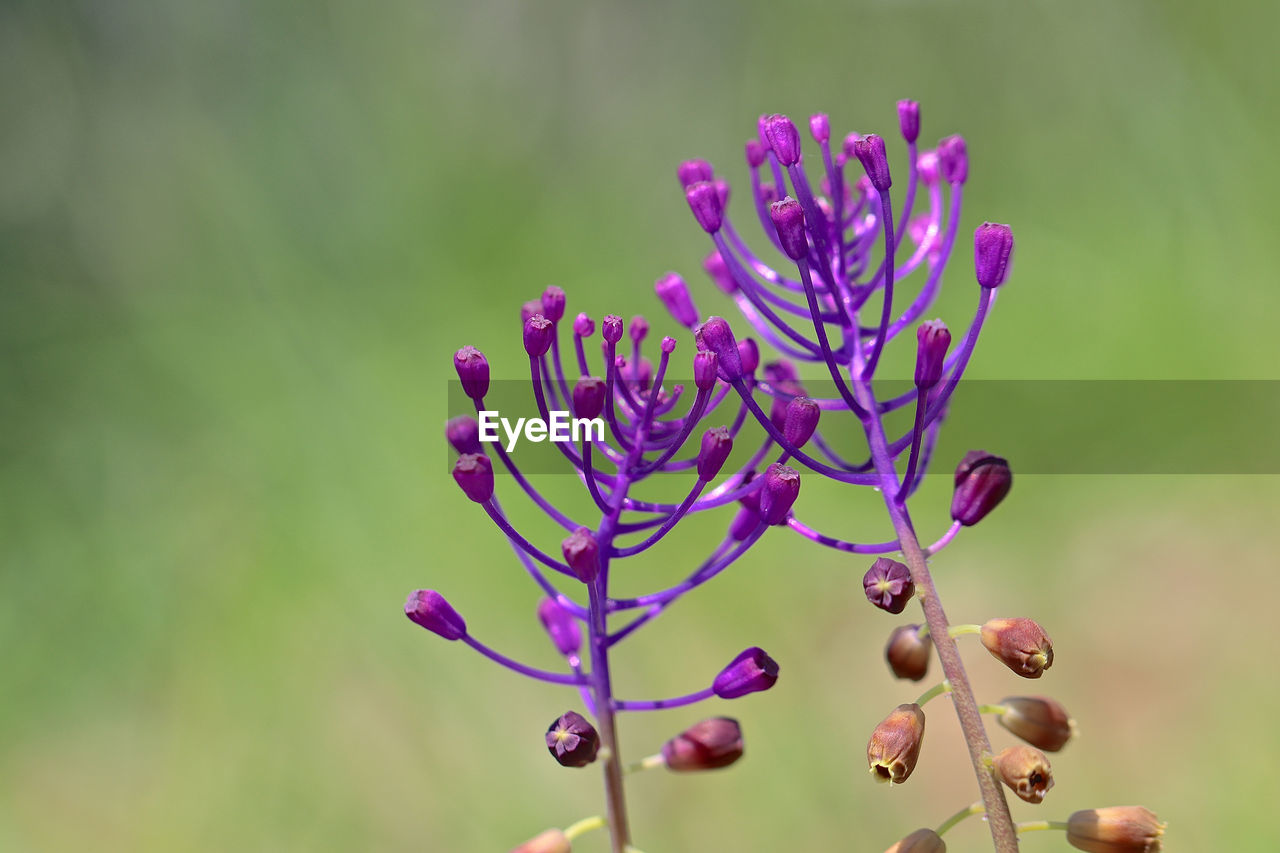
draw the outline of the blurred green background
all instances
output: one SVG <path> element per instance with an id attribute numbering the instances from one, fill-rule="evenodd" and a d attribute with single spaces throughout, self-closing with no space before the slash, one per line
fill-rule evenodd
<path id="1" fill-rule="evenodd" d="M 697 271 L 706 246 L 677 192 L 674 164 L 701 155 L 742 186 L 740 147 L 760 113 L 830 111 L 834 128 L 895 134 L 895 99 L 921 100 L 925 140 L 963 131 L 973 157 L 963 234 L 985 218 L 1014 224 L 1019 258 L 971 368 L 983 378 L 1277 378 L 1275 271 L 1275 3 L 1218 2 L 496 3 L 9 2 L 0 7 L 0 851 L 496 851 L 600 809 L 597 773 L 560 770 L 540 745 L 547 722 L 577 701 L 559 688 L 530 684 L 411 626 L 398 611 L 413 587 L 444 590 L 482 640 L 544 666 L 555 658 L 533 617 L 536 593 L 481 514 L 449 481 L 441 436 L 452 350 L 468 342 L 486 349 L 500 378 L 521 376 L 517 306 L 553 282 L 570 292 L 570 312 L 648 312 L 668 332 L 650 283 L 668 268 L 686 273 L 705 312 L 730 308 Z M 1050 676 L 1030 687 L 1062 698 L 1084 731 L 1054 762 L 1059 783 L 1042 808 L 1014 804 L 1019 819 L 1058 818 L 1077 808 L 1142 802 L 1170 821 L 1169 850 L 1274 850 L 1280 692 L 1271 673 L 1277 477 L 1023 476 L 1002 508 L 935 561 L 939 585 L 954 620 L 1030 614 L 1050 628 L 1059 654 Z M 937 822 L 975 796 L 954 721 L 939 701 L 920 768 L 907 786 L 887 791 L 868 780 L 862 756 L 868 730 L 920 688 L 889 679 L 880 648 L 895 620 L 867 608 L 857 587 L 864 565 L 776 532 L 729 574 L 666 615 L 618 654 L 619 691 L 635 698 L 693 690 L 745 645 L 764 645 L 784 668 L 775 691 L 728 704 L 625 718 L 623 748 L 634 759 L 709 711 L 740 717 L 749 758 L 721 775 L 644 774 L 630 784 L 636 841 L 645 851 L 881 850 L 912 828 Z M 825 488 L 809 477 L 801 501 L 806 520 L 849 539 L 885 536 L 876 496 Z M 725 517 L 695 520 L 618 582 L 638 592 L 674 578 L 723 528 Z M 937 312 L 958 326 L 972 309 L 971 259 L 961 248 Z M 973 644 L 967 656 L 982 699 L 1028 691 Z M 949 485 L 931 476 L 914 510 L 926 534 L 945 528 Z M 1189 399 L 1186 418 L 1163 426 L 1174 437 L 1233 412 L 1203 412 Z M 976 822 L 948 836 L 953 851 L 989 849 Z M 576 509 L 585 505 L 567 476 L 540 481 Z M 1061 837 L 1036 833 L 1024 850 L 1066 850 Z M 509 495 L 518 522 L 533 529 L 536 517 Z M 898 351 L 889 366 L 905 376 L 911 353 Z M 599 833 L 574 848 L 604 850 Z"/>

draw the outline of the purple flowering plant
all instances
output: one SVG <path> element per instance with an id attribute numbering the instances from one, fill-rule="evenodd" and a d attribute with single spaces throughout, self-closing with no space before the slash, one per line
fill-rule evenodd
<path id="1" fill-rule="evenodd" d="M 701 771 L 729 766 L 743 755 L 743 734 L 736 719 L 710 716 L 671 738 L 652 756 L 626 764 L 618 743 L 620 713 L 680 708 L 714 698 L 731 700 L 774 687 L 780 667 L 762 648 L 748 647 L 689 694 L 640 701 L 615 696 L 610 675 L 610 649 L 652 623 L 665 609 L 736 563 L 772 528 L 786 528 L 800 539 L 873 562 L 862 580 L 868 602 L 895 615 L 917 600 L 924 622 L 895 627 L 884 652 L 892 673 L 903 680 L 922 681 L 935 648 L 944 679 L 913 702 L 897 706 L 874 731 L 866 748 L 869 774 L 890 785 L 907 781 L 921 752 L 928 701 L 949 694 L 960 723 L 981 798 L 932 828 L 917 829 L 889 851 L 943 851 L 942 835 L 970 815 L 984 815 L 999 853 L 1017 851 L 1019 832 L 1058 828 L 1077 849 L 1110 853 L 1159 850 L 1164 826 L 1140 806 L 1075 812 L 1068 820 L 1013 823 L 1004 786 L 1028 803 L 1040 803 L 1055 780 L 1044 752 L 1058 751 L 1071 739 L 1075 723 L 1059 702 L 1043 696 L 1013 696 L 994 704 L 978 704 L 955 638 L 975 633 L 989 652 L 1020 677 L 1038 678 L 1053 664 L 1053 643 L 1031 619 L 991 619 L 979 626 L 948 622 L 928 562 L 995 509 L 1011 490 L 1012 474 L 1007 460 L 980 450 L 964 455 L 955 471 L 950 525 L 933 544 L 922 544 L 907 506 L 930 462 L 947 409 L 998 294 L 1009 275 L 1014 243 L 1010 227 L 986 222 L 973 235 L 977 306 L 958 344 L 941 320 L 924 320 L 955 247 L 968 162 L 964 139 L 950 135 L 930 150 L 919 150 L 920 107 L 907 100 L 898 105 L 899 128 L 906 147 L 906 186 L 896 206 L 886 145 L 881 136 L 850 134 L 833 147 L 827 116 L 814 115 L 808 125 L 820 153 L 817 185 L 806 170 L 799 131 L 785 115 L 763 116 L 746 148 L 752 210 L 785 268 L 749 248 L 728 215 L 729 187 L 704 160 L 682 162 L 676 172 L 691 212 L 714 246 L 703 265 L 713 283 L 735 302 L 746 329 L 781 357 L 763 365 L 756 339 L 736 336 L 727 319 L 699 314 L 684 279 L 672 272 L 657 279 L 655 293 L 679 325 L 692 332 L 693 393 L 666 384 L 678 346 L 674 337 L 662 338 L 653 364 L 646 321 L 609 315 L 600 322 L 602 360 L 587 357 L 596 322 L 583 313 L 567 323 L 565 293 L 553 286 L 522 309 L 523 337 L 534 400 L 545 422 L 556 409 L 608 423 L 608 437 L 555 443 L 598 511 L 588 523 L 572 518 L 540 493 L 500 442 L 483 442 L 475 417 L 451 419 L 445 434 L 458 455 L 452 474 L 463 492 L 489 516 L 543 596 L 536 616 L 566 663 L 562 672 L 534 668 L 492 649 L 469 634 L 465 620 L 435 590 L 414 591 L 404 608 L 411 621 L 527 677 L 574 689 L 586 715 L 570 709 L 551 721 L 545 743 L 555 762 L 568 767 L 602 764 L 605 814 L 544 832 L 514 849 L 526 853 L 566 853 L 580 834 L 604 827 L 614 852 L 635 851 L 626 807 L 625 776 L 643 770 Z M 682 582 L 628 599 L 610 595 L 610 577 L 623 560 L 657 547 L 682 518 L 735 507 L 722 539 Z M 876 542 L 819 532 L 796 517 L 802 472 L 851 486 L 873 487 L 882 497 L 892 537 Z M 494 460 L 563 533 L 558 555 L 513 526 L 495 495 Z M 882 399 L 872 384 L 889 343 L 914 328 L 916 359 L 911 391 Z M 453 357 L 463 391 L 481 413 L 490 384 L 488 360 L 468 345 Z M 657 473 L 684 475 L 692 484 L 679 500 L 653 500 L 639 488 Z M 819 426 L 865 437 L 866 458 L 850 459 L 836 451 Z M 815 363 L 835 390 L 830 397 L 809 397 L 795 362 Z M 985 712 L 1026 743 L 994 753 L 983 722 Z M 890 436 L 885 415 L 910 407 L 910 428 Z M 744 463 L 725 471 L 736 441 L 753 448 Z M 904 286 L 919 282 L 911 299 L 903 299 Z"/>

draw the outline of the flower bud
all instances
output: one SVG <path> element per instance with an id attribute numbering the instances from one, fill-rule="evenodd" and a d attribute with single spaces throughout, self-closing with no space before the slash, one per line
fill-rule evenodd
<path id="1" fill-rule="evenodd" d="M 760 509 L 760 500 L 761 488 L 756 487 L 739 498 L 738 502 L 740 506 L 750 509 L 758 514 Z M 747 486 L 758 480 L 760 476 L 753 470 L 749 470 L 744 474 L 741 485 Z"/>
<path id="2" fill-rule="evenodd" d="M 741 360 L 733 333 L 728 323 L 722 317 L 712 316 L 696 330 L 703 347 L 717 355 L 720 370 L 728 381 L 734 381 L 742 375 Z"/>
<path id="3" fill-rule="evenodd" d="M 595 761 L 599 747 L 599 737 L 597 731 L 585 718 L 573 711 L 569 711 L 552 722 L 547 731 L 545 739 L 549 752 L 563 767 L 583 767 Z"/>
<path id="4" fill-rule="evenodd" d="M 740 361 L 744 375 L 752 375 L 759 366 L 759 348 L 753 338 L 745 338 L 737 343 L 737 347 Z"/>
<path id="5" fill-rule="evenodd" d="M 1011 229 L 1008 225 L 986 222 L 975 230 L 975 270 L 978 283 L 985 288 L 996 288 L 1002 285 L 1007 279 L 1014 249 L 1014 241 Z"/>
<path id="6" fill-rule="evenodd" d="M 917 330 L 918 347 L 914 378 L 915 385 L 922 390 L 928 390 L 937 385 L 941 379 L 947 349 L 951 341 L 951 336 L 945 324 L 939 318 L 921 324 Z"/>
<path id="7" fill-rule="evenodd" d="M 1072 846 L 1090 853 L 1157 853 L 1163 848 L 1160 839 L 1163 835 L 1166 824 L 1160 822 L 1154 813 L 1142 806 L 1124 806 L 1078 811 L 1070 815 L 1067 822 L 1067 840 Z"/>
<path id="8" fill-rule="evenodd" d="M 798 132 L 795 126 L 787 116 L 777 114 L 766 117 L 763 121 L 763 137 L 783 166 L 790 166 L 798 162 L 800 158 L 800 141 Z"/>
<path id="9" fill-rule="evenodd" d="M 795 382 L 799 380 L 799 375 L 794 364 L 786 359 L 780 359 L 769 363 L 764 366 L 764 374 L 766 379 L 772 383 L 779 384 L 786 382 Z"/>
<path id="10" fill-rule="evenodd" d="M 945 841 L 932 829 L 922 828 L 912 833 L 889 848 L 884 853 L 945 853 L 946 849 Z"/>
<path id="11" fill-rule="evenodd" d="M 922 626 L 913 624 L 899 627 L 892 632 L 885 648 L 885 656 L 891 670 L 895 677 L 919 682 L 927 673 L 933 642 L 928 634 L 921 635 Z"/>
<path id="12" fill-rule="evenodd" d="M 714 177 L 714 170 L 709 162 L 699 159 L 683 161 L 677 168 L 677 177 L 682 187 L 686 188 L 691 184 L 702 181 L 712 181 Z"/>
<path id="13" fill-rule="evenodd" d="M 622 338 L 623 332 L 623 326 L 621 316 L 611 314 L 604 317 L 602 323 L 602 336 L 605 342 L 616 344 Z"/>
<path id="14" fill-rule="evenodd" d="M 719 231 L 722 223 L 723 211 L 723 205 L 716 185 L 709 181 L 701 181 L 688 185 L 685 189 L 686 199 L 700 227 L 709 234 L 713 234 Z"/>
<path id="15" fill-rule="evenodd" d="M 585 313 L 579 313 L 575 318 L 573 325 L 574 334 L 582 338 L 588 338 L 595 332 L 595 321 Z"/>
<path id="16" fill-rule="evenodd" d="M 1010 732 L 1032 745 L 1047 752 L 1058 752 L 1076 732 L 1076 724 L 1065 708 L 1058 701 L 1042 696 L 1007 697 L 999 703 L 1006 710 L 997 717 L 1000 724 Z"/>
<path id="17" fill-rule="evenodd" d="M 733 442 L 727 427 L 723 426 L 707 430 L 703 436 L 700 450 L 697 460 L 697 468 L 699 479 L 705 481 L 709 481 L 715 478 L 732 452 Z"/>
<path id="18" fill-rule="evenodd" d="M 920 179 L 926 186 L 932 186 L 936 184 L 940 175 L 940 161 L 936 150 L 927 150 L 920 153 L 917 160 L 917 168 Z"/>
<path id="19" fill-rule="evenodd" d="M 1033 804 L 1038 804 L 1042 802 L 1046 793 L 1054 784 L 1050 765 L 1045 755 L 1033 747 L 1022 745 L 1007 747 L 993 758 L 993 767 L 997 775 L 1020 799 Z"/>
<path id="20" fill-rule="evenodd" d="M 749 166 L 756 169 L 764 163 L 766 156 L 766 150 L 759 139 L 750 139 L 745 145 L 745 156 Z"/>
<path id="21" fill-rule="evenodd" d="M 523 339 L 524 347 L 528 355 L 535 358 L 540 357 L 548 351 L 555 335 L 555 328 L 553 322 L 539 313 L 529 318 L 524 324 Z"/>
<path id="22" fill-rule="evenodd" d="M 603 410 L 606 399 L 606 383 L 601 379 L 596 377 L 584 376 L 578 379 L 572 391 L 574 413 L 578 418 L 597 418 Z M 590 437 L 590 429 L 586 433 Z"/>
<path id="23" fill-rule="evenodd" d="M 521 307 L 521 322 L 522 326 L 535 315 L 541 314 L 542 310 L 542 304 L 540 299 L 525 301 Z"/>
<path id="24" fill-rule="evenodd" d="M 558 828 L 549 829 L 512 850 L 511 853 L 571 853 L 571 843 L 567 836 Z"/>
<path id="25" fill-rule="evenodd" d="M 459 456 L 453 469 L 453 478 L 466 495 L 473 501 L 483 503 L 489 500 L 494 493 L 494 479 L 492 464 L 486 455 L 478 453 L 467 453 Z"/>
<path id="26" fill-rule="evenodd" d="M 737 291 L 738 287 L 726 263 L 718 251 L 714 251 L 704 259 L 702 266 L 715 285 L 723 292 L 730 295 Z"/>
<path id="27" fill-rule="evenodd" d="M 1001 502 L 1011 489 L 1012 473 L 1006 460 L 979 450 L 967 452 L 956 469 L 954 480 L 955 487 L 951 509 L 952 518 L 965 526 L 971 526 L 979 522 Z"/>
<path id="28" fill-rule="evenodd" d="M 644 340 L 648 333 L 650 328 L 648 321 L 643 315 L 636 315 L 632 319 L 628 329 L 629 336 L 634 342 L 638 344 Z"/>
<path id="29" fill-rule="evenodd" d="M 872 734 L 867 747 L 867 758 L 870 771 L 878 781 L 896 784 L 904 782 L 914 770 L 920 753 L 925 725 L 925 716 L 919 704 L 901 704 L 878 725 Z"/>
<path id="30" fill-rule="evenodd" d="M 990 620 L 981 627 L 981 641 L 991 654 L 1007 665 L 1015 673 L 1027 678 L 1039 678 L 1053 663 L 1053 652 L 1051 640 L 1040 626 L 1029 618 L 1001 618 Z"/>
<path id="31" fill-rule="evenodd" d="M 449 443 L 459 454 L 474 453 L 482 453 L 482 448 L 479 439 L 479 431 L 478 424 L 475 418 L 468 416 L 459 416 L 448 421 L 446 425 L 446 437 Z"/>
<path id="32" fill-rule="evenodd" d="M 776 683 L 779 671 L 779 665 L 761 649 L 757 647 L 751 647 L 742 652 L 718 674 L 712 685 L 714 693 L 722 699 L 733 699 L 752 693 L 768 690 Z"/>
<path id="33" fill-rule="evenodd" d="M 811 116 L 809 124 L 812 135 L 815 141 L 820 145 L 829 141 L 830 135 L 830 128 L 829 117 L 825 114 L 820 113 Z"/>
<path id="34" fill-rule="evenodd" d="M 477 401 L 484 397 L 489 387 L 489 365 L 484 355 L 476 348 L 469 346 L 464 346 L 454 354 L 454 366 L 464 391 L 469 398 Z"/>
<path id="35" fill-rule="evenodd" d="M 686 327 L 691 327 L 697 323 L 698 315 L 685 282 L 677 273 L 669 272 L 655 281 L 655 291 L 657 295 L 677 322 Z"/>
<path id="36" fill-rule="evenodd" d="M 666 742 L 662 748 L 662 755 L 669 770 L 683 772 L 717 769 L 731 765 L 743 755 L 744 745 L 741 730 L 737 720 L 725 717 L 714 717 L 700 721 Z"/>
<path id="37" fill-rule="evenodd" d="M 773 462 L 767 469 L 764 476 L 765 481 L 760 496 L 760 510 L 763 520 L 770 525 L 779 525 L 784 524 L 800 490 L 800 475 L 794 468 Z"/>
<path id="38" fill-rule="evenodd" d="M 879 192 L 886 192 L 892 184 L 884 141 L 878 134 L 870 134 L 856 141 L 854 145 L 854 153 L 862 164 L 874 188 Z"/>
<path id="39" fill-rule="evenodd" d="M 952 135 L 940 141 L 937 149 L 940 171 L 944 179 L 950 184 L 963 184 L 967 181 L 968 169 L 967 149 L 964 139 L 958 135 Z"/>
<path id="40" fill-rule="evenodd" d="M 918 102 L 911 100 L 900 100 L 897 105 L 900 129 L 905 141 L 912 143 L 918 139 L 920 127 L 920 110 Z"/>
<path id="41" fill-rule="evenodd" d="M 709 391 L 714 387 L 718 370 L 718 358 L 712 351 L 700 350 L 695 354 L 693 364 L 695 386 L 700 391 Z"/>
<path id="42" fill-rule="evenodd" d="M 769 215 L 777 233 L 783 251 L 793 261 L 805 258 L 808 253 L 808 245 L 805 227 L 806 222 L 803 210 L 799 202 L 789 196 L 769 204 Z"/>
<path id="43" fill-rule="evenodd" d="M 546 597 L 541 600 L 537 609 L 537 615 L 550 639 L 561 654 L 566 656 L 576 654 L 581 647 L 582 635 L 578 621 L 552 598 Z"/>
<path id="44" fill-rule="evenodd" d="M 447 640 L 455 641 L 465 636 L 467 632 L 465 621 L 439 593 L 433 590 L 416 590 L 409 595 L 405 607 L 405 614 L 413 622 Z"/>
<path id="45" fill-rule="evenodd" d="M 599 574 L 599 546 L 591 530 L 585 527 L 579 527 L 562 541 L 562 553 L 566 562 L 574 573 L 583 583 L 591 584 Z"/>
<path id="46" fill-rule="evenodd" d="M 553 323 L 557 323 L 564 317 L 566 300 L 565 292 L 560 287 L 552 285 L 546 288 L 541 297 L 541 314 Z"/>
<path id="47" fill-rule="evenodd" d="M 740 542 L 745 540 L 756 528 L 760 522 L 759 512 L 748 506 L 740 506 L 729 528 L 729 535 L 735 541 Z"/>
<path id="48" fill-rule="evenodd" d="M 803 447 L 813 434 L 819 421 L 821 412 L 817 403 L 808 397 L 801 396 L 793 398 L 787 403 L 783 429 L 784 438 L 789 445 L 796 448 Z"/>
<path id="49" fill-rule="evenodd" d="M 915 591 L 907 565 L 880 556 L 865 574 L 863 580 L 865 593 L 869 601 L 877 607 L 894 614 L 902 613 Z"/>

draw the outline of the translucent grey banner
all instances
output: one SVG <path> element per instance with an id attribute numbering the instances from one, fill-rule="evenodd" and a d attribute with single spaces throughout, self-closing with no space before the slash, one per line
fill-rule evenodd
<path id="1" fill-rule="evenodd" d="M 930 473 L 948 472 L 969 449 L 983 449 L 1007 458 L 1019 474 L 1265 474 L 1280 474 L 1280 380 L 975 380 L 961 382 L 952 396 L 934 455 Z M 823 410 L 819 429 L 829 446 L 855 464 L 868 455 L 860 423 L 849 411 Z M 520 418 L 541 418 L 529 380 L 493 381 L 485 405 L 513 424 Z M 570 463 L 552 443 L 527 441 L 522 434 L 509 454 L 525 474 L 572 474 Z M 703 429 L 733 422 L 742 403 L 733 392 L 701 423 L 676 459 L 694 455 Z M 735 458 L 744 457 L 766 438 L 763 429 L 749 416 L 736 441 Z M 891 439 L 909 430 L 914 407 L 909 405 L 885 415 L 886 429 Z M 475 414 L 475 407 L 454 380 L 447 387 L 450 415 Z M 886 381 L 874 383 L 877 399 L 888 400 L 911 390 L 910 382 Z M 831 381 L 805 380 L 809 397 L 837 399 L 838 395 Z M 687 413 L 694 396 L 692 380 L 682 380 L 686 391 L 672 412 Z M 767 413 L 773 400 L 759 389 L 754 397 Z M 548 399 L 548 408 L 564 410 L 570 406 Z"/>

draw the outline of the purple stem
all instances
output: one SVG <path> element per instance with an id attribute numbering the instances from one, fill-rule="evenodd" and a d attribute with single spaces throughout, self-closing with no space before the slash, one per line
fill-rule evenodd
<path id="1" fill-rule="evenodd" d="M 552 672 L 524 665 L 490 648 L 469 635 L 464 635 L 461 639 L 467 644 L 485 656 L 505 667 L 533 679 L 551 683 L 575 686 L 586 683 L 581 676 L 574 674 L 565 674 Z"/>
<path id="2" fill-rule="evenodd" d="M 648 711 L 679 707 L 697 703 L 715 696 L 713 688 L 709 687 L 702 690 L 681 696 L 667 699 L 642 701 L 626 700 L 615 700 L 614 707 L 619 711 Z"/>
<path id="3" fill-rule="evenodd" d="M 494 500 L 491 498 L 482 504 L 487 513 L 510 540 L 521 548 L 528 554 L 554 570 L 569 577 L 576 578 L 576 576 L 568 566 L 547 555 L 527 540 L 509 523 L 496 506 Z"/>
<path id="4" fill-rule="evenodd" d="M 886 189 L 879 192 L 881 204 L 884 229 L 885 253 L 883 284 L 883 304 L 878 334 L 873 344 L 872 350 L 861 375 L 865 380 L 873 375 L 885 343 L 891 315 L 895 275 L 894 268 L 895 243 L 892 205 L 889 191 Z"/>
<path id="5" fill-rule="evenodd" d="M 858 544 L 837 539 L 824 535 L 802 523 L 793 517 L 787 520 L 787 526 L 803 536 L 817 543 L 837 550 L 862 554 L 874 554 L 889 553 L 901 550 L 897 539 L 888 542 L 872 544 Z"/>

